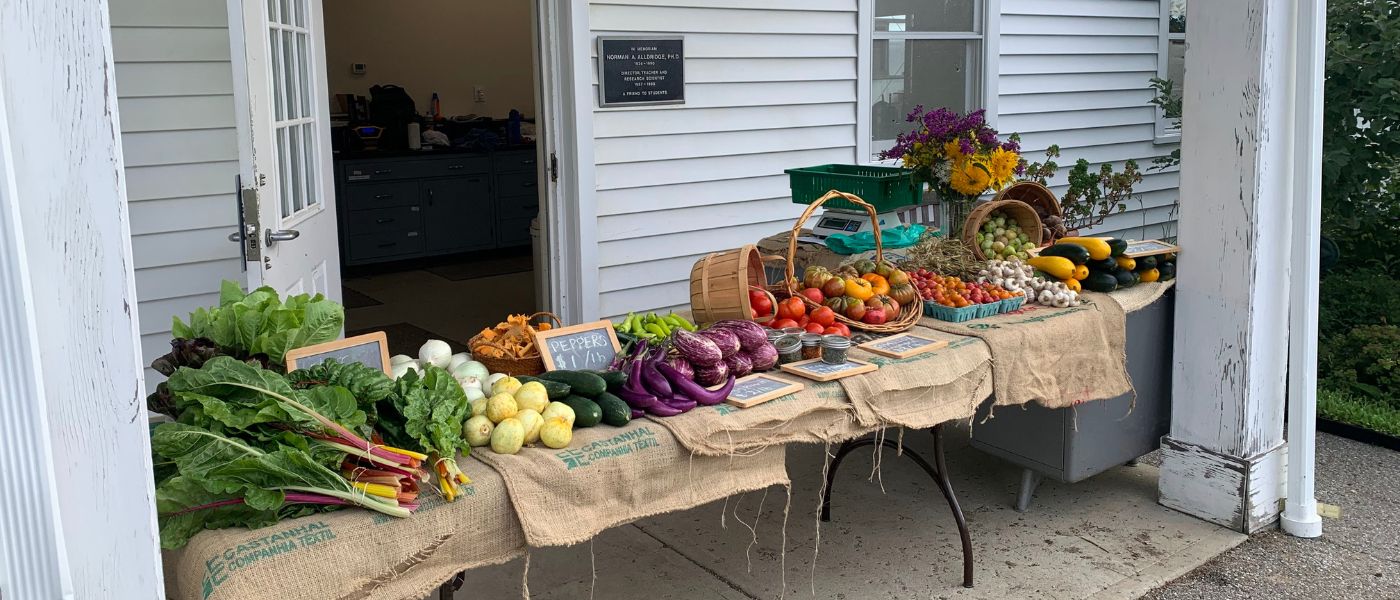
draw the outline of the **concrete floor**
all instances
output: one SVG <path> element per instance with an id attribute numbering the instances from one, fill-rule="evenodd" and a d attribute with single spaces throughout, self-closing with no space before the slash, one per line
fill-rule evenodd
<path id="1" fill-rule="evenodd" d="M 1155 466 L 1121 467 L 1077 485 L 1043 482 L 1030 512 L 1021 515 L 1010 508 L 1020 475 L 1014 468 L 964 446 L 949 452 L 950 472 L 972 530 L 978 582 L 974 589 L 961 588 L 961 558 L 955 525 L 937 488 L 910 462 L 885 453 L 881 470 L 883 485 L 869 482 L 873 458 L 864 451 L 851 456 L 842 468 L 833 497 L 833 521 L 822 525 L 820 551 L 813 566 L 822 460 L 820 447 L 800 446 L 789 449 L 789 472 L 795 480 L 784 534 L 785 489 L 775 488 L 610 530 L 587 545 L 533 550 L 528 574 L 531 599 L 742 599 L 794 597 L 846 599 L 923 598 L 1136 598 L 1243 541 L 1244 537 L 1157 505 Z M 521 598 L 523 560 L 472 572 L 457 599 Z M 908 434 L 909 447 L 928 453 L 928 436 Z"/>
<path id="2" fill-rule="evenodd" d="M 1317 501 L 1341 506 L 1341 519 L 1324 519 L 1322 538 L 1310 540 L 1293 538 L 1276 531 L 1260 534 L 1179 579 L 1145 596 L 1153 600 L 1222 599 L 1259 599 L 1370 598 L 1400 599 L 1400 453 L 1326 434 L 1318 434 Z"/>
<path id="3" fill-rule="evenodd" d="M 474 279 L 452 281 L 419 269 L 346 278 L 345 286 L 382 303 L 377 305 L 346 310 L 346 329 L 351 331 L 403 323 L 415 325 L 450 342 L 455 351 L 466 350 L 464 343 L 483 328 L 493 326 L 510 314 L 535 312 L 534 272 L 524 272 Z M 416 348 L 393 348 L 394 352 L 416 355 Z"/>

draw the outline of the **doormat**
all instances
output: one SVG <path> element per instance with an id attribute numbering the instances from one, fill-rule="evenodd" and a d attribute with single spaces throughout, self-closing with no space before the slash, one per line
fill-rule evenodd
<path id="1" fill-rule="evenodd" d="M 342 287 L 342 305 L 347 309 L 353 309 L 364 308 L 383 304 L 382 302 L 367 295 L 347 287 Z"/>
<path id="2" fill-rule="evenodd" d="M 426 271 L 449 281 L 458 281 L 533 271 L 533 257 L 529 255 L 519 256 L 495 257 L 491 258 L 465 261 L 427 268 Z"/>
<path id="3" fill-rule="evenodd" d="M 436 339 L 446 341 L 454 347 L 465 349 L 466 343 L 440 334 L 434 333 L 409 323 L 397 323 L 383 326 L 358 329 L 346 332 L 346 338 L 379 331 L 385 332 L 388 342 L 390 354 L 403 354 L 413 357 L 417 357 L 421 346 L 430 339 Z"/>

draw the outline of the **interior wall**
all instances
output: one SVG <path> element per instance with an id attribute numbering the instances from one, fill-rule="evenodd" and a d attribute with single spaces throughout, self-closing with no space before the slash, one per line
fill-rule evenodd
<path id="1" fill-rule="evenodd" d="M 526 0 L 416 0 L 392 2 L 381 0 L 340 0 L 324 3 L 328 77 L 331 93 L 352 93 L 368 96 L 371 85 L 391 83 L 404 87 L 413 98 L 420 113 L 426 111 L 433 92 L 438 92 L 444 115 L 473 114 L 503 118 L 514 108 L 529 116 L 534 116 L 533 47 L 531 40 L 531 2 Z M 475 85 L 485 87 L 486 102 L 472 100 Z M 368 71 L 363 75 L 351 74 L 351 63 L 365 63 Z"/>

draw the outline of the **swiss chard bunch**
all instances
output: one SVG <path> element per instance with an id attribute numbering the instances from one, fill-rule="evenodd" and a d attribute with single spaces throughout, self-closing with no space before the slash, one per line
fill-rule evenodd
<path id="1" fill-rule="evenodd" d="M 416 447 L 432 455 L 433 464 L 443 497 L 452 502 L 460 493 L 456 485 L 470 483 L 470 479 L 457 467 L 456 454 L 468 455 L 471 449 L 462 434 L 464 422 L 471 417 L 471 406 L 461 386 L 449 372 L 429 365 L 420 373 L 413 369 L 395 383 L 395 391 L 379 403 L 379 412 L 382 416 L 379 429 L 387 442 L 402 447 Z"/>

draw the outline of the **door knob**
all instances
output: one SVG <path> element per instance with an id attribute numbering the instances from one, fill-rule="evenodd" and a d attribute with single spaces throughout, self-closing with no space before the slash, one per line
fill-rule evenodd
<path id="1" fill-rule="evenodd" d="M 275 230 L 267 229 L 265 232 L 265 246 L 270 247 L 277 242 L 285 241 L 289 241 L 299 238 L 300 232 L 296 230 Z"/>
<path id="2" fill-rule="evenodd" d="M 256 226 L 250 224 L 244 226 L 244 231 L 240 232 L 236 231 L 228 235 L 228 241 L 236 243 L 242 243 L 246 237 L 255 237 L 256 233 Z"/>

